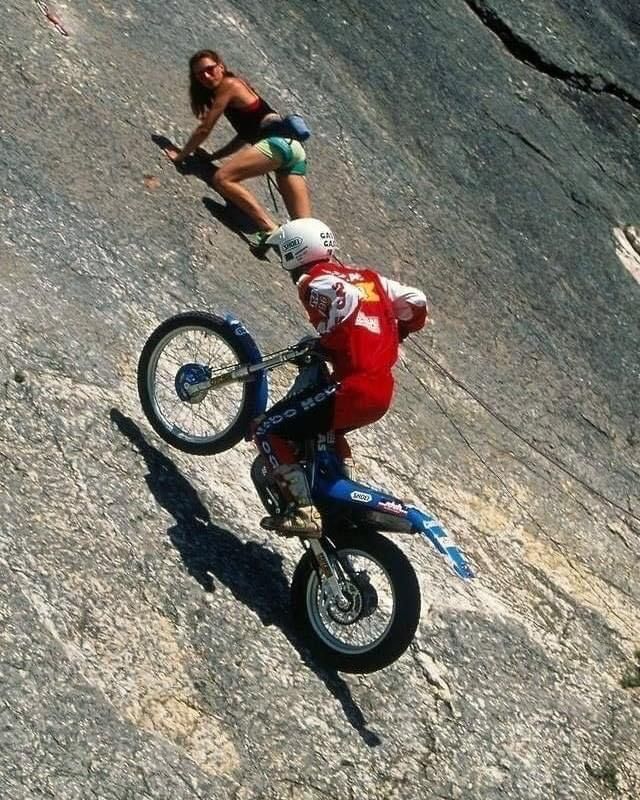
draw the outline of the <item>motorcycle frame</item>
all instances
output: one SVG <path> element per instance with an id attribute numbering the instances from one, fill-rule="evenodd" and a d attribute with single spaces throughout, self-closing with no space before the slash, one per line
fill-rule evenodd
<path id="1" fill-rule="evenodd" d="M 430 544 L 458 577 L 467 582 L 475 576 L 464 556 L 442 524 L 428 512 L 373 487 L 353 480 L 345 476 L 342 462 L 322 435 L 306 442 L 305 466 L 313 500 L 322 512 L 323 508 L 335 504 L 347 513 L 359 510 L 360 516 L 364 510 L 375 515 L 375 521 L 368 524 L 389 532 L 400 532 L 418 534 Z M 298 361 L 311 353 L 311 345 L 306 344 L 289 347 L 261 357 L 253 363 L 240 365 L 225 372 L 229 380 L 265 380 L 265 373 L 286 363 Z M 330 561 L 320 553 L 321 546 L 312 546 L 322 583 L 328 581 L 338 602 L 343 597 Z M 220 385 L 213 374 L 210 388 Z"/>

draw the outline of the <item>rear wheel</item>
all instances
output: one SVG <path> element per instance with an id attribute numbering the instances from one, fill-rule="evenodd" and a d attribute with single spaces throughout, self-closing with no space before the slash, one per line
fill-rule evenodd
<path id="1" fill-rule="evenodd" d="M 138 392 L 145 415 L 156 432 L 171 445 L 185 452 L 201 455 L 210 455 L 229 449 L 243 438 L 254 415 L 260 390 L 260 376 L 256 375 L 248 381 L 224 380 L 238 365 L 250 361 L 250 345 L 255 353 L 257 349 L 244 328 L 240 324 L 206 312 L 191 311 L 168 319 L 151 334 L 142 351 L 138 365 Z"/>
<path id="2" fill-rule="evenodd" d="M 294 573 L 291 589 L 293 612 L 298 627 L 312 651 L 325 663 L 345 672 L 366 673 L 388 666 L 402 654 L 413 640 L 420 616 L 420 591 L 415 571 L 404 553 L 388 539 L 373 531 L 363 532 L 341 533 L 334 553 L 325 548 L 337 572 L 346 604 L 342 609 L 323 590 L 315 565 L 315 558 L 310 550 L 303 556 Z"/>

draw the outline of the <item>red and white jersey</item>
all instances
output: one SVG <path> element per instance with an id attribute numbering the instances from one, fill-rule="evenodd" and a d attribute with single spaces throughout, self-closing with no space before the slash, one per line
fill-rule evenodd
<path id="1" fill-rule="evenodd" d="M 332 261 L 322 261 L 313 266 L 297 283 L 300 298 L 313 325 L 321 336 L 321 344 L 333 365 L 336 379 L 341 380 L 352 373 L 378 373 L 389 372 L 397 360 L 399 336 L 423 328 L 427 315 L 427 302 L 424 294 L 420 291 L 384 277 L 369 268 L 346 267 Z"/>

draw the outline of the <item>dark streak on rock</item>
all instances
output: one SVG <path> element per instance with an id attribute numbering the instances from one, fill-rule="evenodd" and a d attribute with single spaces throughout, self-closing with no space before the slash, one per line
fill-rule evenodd
<path id="1" fill-rule="evenodd" d="M 511 126 L 501 122 L 496 119 L 485 111 L 486 116 L 501 130 L 516 138 L 542 158 L 549 163 L 553 163 L 553 159 L 549 156 L 538 146 L 529 139 L 521 132 Z"/>
<path id="2" fill-rule="evenodd" d="M 477 0 L 464 0 L 467 6 L 500 40 L 511 55 L 522 63 L 552 78 L 560 80 L 573 89 L 594 95 L 605 94 L 616 98 L 640 111 L 640 99 L 616 84 L 607 80 L 601 75 L 590 75 L 583 72 L 567 70 L 549 61 L 531 45 L 513 31 L 505 21 L 492 9 Z"/>

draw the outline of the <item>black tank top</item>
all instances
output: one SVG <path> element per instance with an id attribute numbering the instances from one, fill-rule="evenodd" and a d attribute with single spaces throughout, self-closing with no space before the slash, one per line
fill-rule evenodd
<path id="1" fill-rule="evenodd" d="M 262 138 L 262 134 L 260 124 L 266 115 L 276 113 L 272 107 L 259 96 L 251 105 L 242 109 L 227 107 L 224 112 L 225 116 L 240 138 L 250 143 L 254 143 Z"/>

